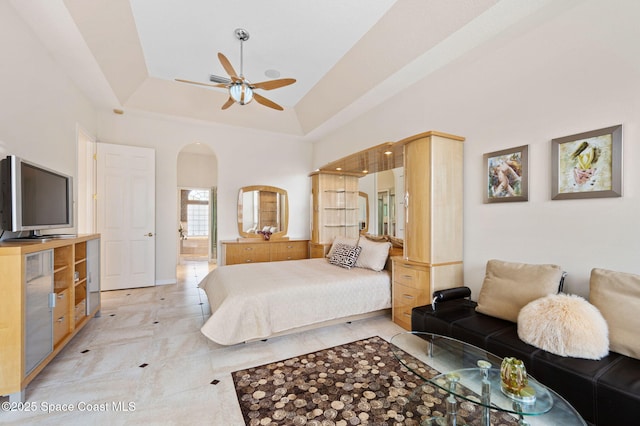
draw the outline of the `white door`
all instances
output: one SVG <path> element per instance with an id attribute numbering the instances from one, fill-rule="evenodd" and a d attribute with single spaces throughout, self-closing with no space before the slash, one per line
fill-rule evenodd
<path id="1" fill-rule="evenodd" d="M 101 246 L 102 290 L 110 290 L 150 286 L 155 285 L 155 151 L 149 148 L 97 143 L 97 230 L 101 235 Z"/>

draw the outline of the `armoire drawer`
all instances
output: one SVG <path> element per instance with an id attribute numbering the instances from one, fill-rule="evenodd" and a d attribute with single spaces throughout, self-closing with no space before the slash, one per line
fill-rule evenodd
<path id="1" fill-rule="evenodd" d="M 429 283 L 429 276 L 428 267 L 409 264 L 408 263 L 394 262 L 393 267 L 393 277 L 394 281 L 403 285 L 414 288 L 421 288 L 428 287 Z"/>

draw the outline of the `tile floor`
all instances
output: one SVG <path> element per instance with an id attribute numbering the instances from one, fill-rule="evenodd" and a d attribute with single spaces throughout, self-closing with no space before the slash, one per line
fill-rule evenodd
<path id="1" fill-rule="evenodd" d="M 102 292 L 102 316 L 93 319 L 43 371 L 26 389 L 27 407 L 32 411 L 12 412 L 0 411 L 0 424 L 37 425 L 212 425 L 239 426 L 244 424 L 237 401 L 230 373 L 237 370 L 266 363 L 376 335 L 388 339 L 402 330 L 386 316 L 328 327 L 308 332 L 228 347 L 215 344 L 202 335 L 199 329 L 210 314 L 206 294 L 196 286 L 212 267 L 205 262 L 185 262 L 178 266 L 178 284 L 138 289 Z M 1 403 L 8 400 L 0 397 Z"/>

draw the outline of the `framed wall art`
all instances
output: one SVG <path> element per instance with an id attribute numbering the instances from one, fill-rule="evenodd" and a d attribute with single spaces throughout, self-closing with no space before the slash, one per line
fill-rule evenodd
<path id="1" fill-rule="evenodd" d="M 622 197 L 622 125 L 614 126 L 560 138 L 552 139 L 552 199 L 556 200 L 563 199 Z"/>
<path id="2" fill-rule="evenodd" d="M 484 154 L 483 158 L 484 164 L 484 180 L 485 184 L 484 193 L 484 203 L 524 201 L 528 201 L 528 145 L 527 145 Z"/>

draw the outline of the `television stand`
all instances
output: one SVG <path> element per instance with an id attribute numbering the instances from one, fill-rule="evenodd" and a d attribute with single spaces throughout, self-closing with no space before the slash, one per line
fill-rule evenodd
<path id="1" fill-rule="evenodd" d="M 77 238 L 79 236 L 76 234 L 41 234 L 33 232 L 26 236 L 19 237 L 2 240 L 4 242 L 21 242 L 25 243 L 32 242 L 40 242 L 42 243 L 50 241 L 53 239 Z"/>

